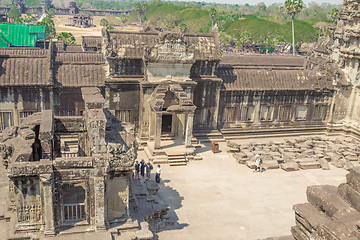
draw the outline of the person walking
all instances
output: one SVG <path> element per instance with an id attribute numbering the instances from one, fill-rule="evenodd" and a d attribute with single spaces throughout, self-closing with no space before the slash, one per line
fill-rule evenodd
<path id="1" fill-rule="evenodd" d="M 142 177 L 143 179 L 145 175 L 145 163 L 143 159 L 142 159 L 140 163 L 140 173 Z"/>
<path id="2" fill-rule="evenodd" d="M 151 176 L 151 172 L 153 169 L 153 167 L 151 163 L 150 162 L 149 160 L 146 165 L 146 180 L 150 180 Z"/>
<path id="3" fill-rule="evenodd" d="M 140 165 L 138 161 L 136 161 L 135 164 L 135 178 L 139 179 L 139 177 Z"/>
<path id="4" fill-rule="evenodd" d="M 161 170 L 162 170 L 160 165 L 157 165 L 156 174 L 155 179 L 157 183 L 160 183 L 160 178 Z"/>
<path id="5" fill-rule="evenodd" d="M 262 170 L 262 159 L 261 159 L 259 154 L 258 154 L 254 157 L 256 157 L 255 166 L 255 171 L 257 171 L 262 172 L 263 168 Z"/>

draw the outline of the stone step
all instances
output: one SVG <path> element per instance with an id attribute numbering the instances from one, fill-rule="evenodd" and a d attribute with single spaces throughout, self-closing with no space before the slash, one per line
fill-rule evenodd
<path id="1" fill-rule="evenodd" d="M 184 158 L 180 159 L 169 159 L 168 161 L 169 165 L 171 163 L 176 163 L 185 162 L 186 164 L 186 159 Z"/>
<path id="2" fill-rule="evenodd" d="M 168 162 L 168 157 L 166 156 L 155 156 L 157 157 L 153 158 L 153 163 L 154 165 L 159 164 L 167 164 Z"/>
<path id="3" fill-rule="evenodd" d="M 325 224 L 332 220 L 326 214 L 320 211 L 312 205 L 309 203 L 306 203 L 302 204 L 297 204 L 292 207 L 295 211 L 295 219 L 307 229 L 310 233 L 315 232 L 319 224 Z"/>
<path id="4" fill-rule="evenodd" d="M 169 163 L 169 166 L 184 166 L 188 164 L 184 161 L 185 162 L 175 162 Z"/>
<path id="5" fill-rule="evenodd" d="M 173 157 L 182 156 L 183 158 L 184 154 L 183 152 L 172 152 L 168 151 L 170 152 L 166 152 L 166 155 L 169 157 Z"/>
<path id="6" fill-rule="evenodd" d="M 320 163 L 316 161 L 311 161 L 313 162 L 299 162 L 298 164 L 300 168 L 304 170 L 311 169 L 317 169 L 321 168 L 321 164 Z"/>
<path id="7" fill-rule="evenodd" d="M 349 209 L 351 208 L 349 204 L 343 199 L 341 197 L 338 192 L 338 188 L 336 186 L 326 185 L 323 185 L 319 186 L 311 186 L 307 188 L 307 192 L 306 192 L 309 203 L 311 204 L 320 211 L 324 212 L 327 215 L 331 217 L 337 212 L 342 209 Z"/>

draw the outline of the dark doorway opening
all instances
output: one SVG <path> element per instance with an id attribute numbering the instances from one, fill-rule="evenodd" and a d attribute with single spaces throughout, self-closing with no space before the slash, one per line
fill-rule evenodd
<path id="1" fill-rule="evenodd" d="M 162 134 L 165 133 L 171 133 L 172 119 L 172 115 L 162 115 Z"/>

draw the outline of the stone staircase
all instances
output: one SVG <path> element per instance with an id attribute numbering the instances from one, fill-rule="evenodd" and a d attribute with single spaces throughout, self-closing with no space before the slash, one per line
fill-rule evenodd
<path id="1" fill-rule="evenodd" d="M 162 134 L 160 138 L 162 140 L 160 141 L 165 141 L 174 140 L 175 139 L 173 134 L 169 133 L 166 133 Z"/>
<path id="2" fill-rule="evenodd" d="M 168 162 L 169 165 L 172 166 L 180 166 L 187 165 L 187 163 L 186 158 L 184 153 L 180 152 L 167 152 Z"/>
<path id="3" fill-rule="evenodd" d="M 226 141 L 223 136 L 222 133 L 217 130 L 197 130 L 193 132 L 193 135 L 192 144 L 195 145 L 199 143 L 214 142 L 224 142 Z"/>
<path id="4" fill-rule="evenodd" d="M 346 177 L 348 182 L 339 185 L 338 187 L 329 185 L 317 186 L 310 186 L 307 190 L 307 196 L 308 202 L 306 203 L 294 205 L 296 225 L 291 228 L 292 236 L 295 240 L 307 240 L 311 239 L 322 240 L 351 240 L 360 239 L 360 166 L 352 169 Z"/>

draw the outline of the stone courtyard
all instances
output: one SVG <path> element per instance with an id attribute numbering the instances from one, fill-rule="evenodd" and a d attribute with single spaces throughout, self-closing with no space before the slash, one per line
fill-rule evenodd
<path id="1" fill-rule="evenodd" d="M 345 175 L 349 172 L 342 168 L 338 168 L 330 163 L 328 172 L 320 169 L 301 170 L 294 172 L 287 172 L 280 169 L 267 170 L 261 173 L 256 173 L 244 165 L 239 164 L 232 156 L 226 143 L 220 143 L 221 153 L 213 154 L 209 143 L 198 149 L 199 154 L 204 160 L 200 161 L 190 161 L 187 166 L 172 167 L 167 165 L 162 165 L 162 180 L 158 194 L 170 208 L 169 215 L 174 224 L 162 227 L 157 234 L 160 239 L 259 239 L 265 239 L 270 237 L 291 236 L 291 228 L 295 223 L 293 204 L 306 202 L 306 187 L 313 185 L 321 185 L 325 184 L 336 185 L 345 182 Z M 254 139 L 254 142 L 264 143 L 274 139 Z M 240 140 L 239 144 L 244 144 L 250 140 Z M 296 138 L 289 138 L 290 142 Z"/>

